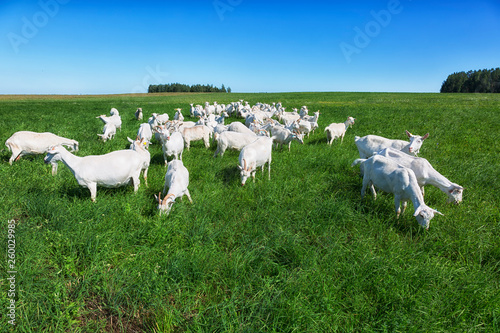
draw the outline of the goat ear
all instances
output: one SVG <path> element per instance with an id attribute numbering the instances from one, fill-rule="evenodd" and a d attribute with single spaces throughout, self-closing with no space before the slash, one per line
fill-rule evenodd
<path id="1" fill-rule="evenodd" d="M 425 134 L 422 138 L 422 140 L 424 140 L 428 138 L 429 137 L 429 133 Z"/>
<path id="2" fill-rule="evenodd" d="M 438 214 L 442 216 L 443 216 L 445 215 L 440 212 L 436 210 L 433 210 L 433 212 Z"/>
<path id="3" fill-rule="evenodd" d="M 410 138 L 413 136 L 407 129 L 406 131 L 406 135 Z"/>
<path id="4" fill-rule="evenodd" d="M 419 206 L 415 211 L 414 215 L 413 215 L 414 217 L 418 216 L 422 209 L 422 206 Z"/>
<path id="5" fill-rule="evenodd" d="M 128 137 L 127 136 L 127 140 L 131 143 L 135 142 L 134 141 Z"/>

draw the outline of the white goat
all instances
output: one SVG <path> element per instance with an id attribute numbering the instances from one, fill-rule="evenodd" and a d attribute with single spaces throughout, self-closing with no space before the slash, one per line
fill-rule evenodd
<path id="1" fill-rule="evenodd" d="M 255 133 L 239 121 L 234 121 L 228 125 L 228 131 L 230 131 L 248 134 L 255 134 Z"/>
<path id="2" fill-rule="evenodd" d="M 206 148 L 210 148 L 210 143 L 209 141 L 211 133 L 210 128 L 204 125 L 199 125 L 191 127 L 185 127 L 180 130 L 185 143 L 185 147 L 189 150 L 191 141 L 203 140 Z"/>
<path id="3" fill-rule="evenodd" d="M 416 157 L 406 154 L 401 151 L 390 148 L 386 148 L 377 153 L 377 154 L 393 160 L 399 164 L 412 170 L 415 174 L 423 195 L 424 193 L 424 185 L 432 185 L 438 188 L 448 196 L 448 203 L 454 202 L 456 204 L 461 203 L 464 188 L 461 186 L 450 181 L 433 168 L 431 164 L 424 158 Z"/>
<path id="4" fill-rule="evenodd" d="M 309 121 L 304 119 L 300 119 L 297 121 L 298 129 L 298 130 L 301 134 L 306 135 L 309 137 L 309 135 L 312 130 L 312 123 Z"/>
<path id="5" fill-rule="evenodd" d="M 219 155 L 222 157 L 227 149 L 232 149 L 240 151 L 243 147 L 257 140 L 259 137 L 254 134 L 247 134 L 236 132 L 228 131 L 223 132 L 214 134 L 214 137 L 217 142 L 217 149 L 214 155 L 215 158 Z"/>
<path id="6" fill-rule="evenodd" d="M 177 131 L 173 131 L 171 135 L 169 131 L 164 124 L 163 126 L 159 126 L 154 129 L 159 133 L 160 133 L 160 137 L 162 142 L 162 148 L 165 165 L 166 167 L 168 163 L 167 159 L 170 155 L 175 157 L 173 158 L 182 160 L 182 155 L 184 148 L 184 140 L 182 134 Z"/>
<path id="7" fill-rule="evenodd" d="M 105 123 L 103 130 L 103 134 L 96 134 L 105 142 L 110 139 L 111 139 L 115 136 L 116 132 L 116 128 L 114 124 L 112 123 Z"/>
<path id="8" fill-rule="evenodd" d="M 362 199 L 364 196 L 367 188 L 369 185 L 376 200 L 376 194 L 373 185 L 383 191 L 394 194 L 395 208 L 397 217 L 404 212 L 408 201 L 411 200 L 415 210 L 414 215 L 421 226 L 427 229 L 429 228 L 430 221 L 436 213 L 442 215 L 440 212 L 427 206 L 425 202 L 414 172 L 410 169 L 400 165 L 395 161 L 379 155 L 375 155 L 367 159 L 358 159 L 353 162 L 352 166 L 360 164 L 364 167 L 363 185 L 361 191 Z M 401 200 L 403 208 L 401 212 Z"/>
<path id="9" fill-rule="evenodd" d="M 291 146 L 291 142 L 295 140 L 302 144 L 304 143 L 303 138 L 303 134 L 297 132 L 293 132 L 290 130 L 286 128 L 279 126 L 275 126 L 271 128 L 271 136 L 273 137 L 275 144 L 276 142 L 276 147 L 277 149 L 279 144 L 283 149 L 283 145 L 288 145 L 289 150 L 290 152 Z"/>
<path id="10" fill-rule="evenodd" d="M 184 121 L 184 117 L 181 112 L 183 110 L 179 108 L 175 109 L 176 111 L 176 112 L 174 116 L 174 120 Z"/>
<path id="11" fill-rule="evenodd" d="M 169 214 L 176 199 L 178 197 L 182 199 L 183 195 L 186 195 L 191 203 L 193 203 L 188 189 L 189 181 L 189 173 L 187 169 L 180 160 L 172 160 L 168 165 L 167 171 L 165 177 L 165 182 L 163 192 L 164 196 L 168 186 L 168 192 L 165 197 L 161 200 L 161 192 L 157 197 L 155 194 L 155 198 L 158 202 L 158 208 L 160 211 L 160 216 L 162 213 Z"/>
<path id="12" fill-rule="evenodd" d="M 169 115 L 166 113 L 162 114 L 152 113 L 152 117 L 154 122 L 154 125 L 164 125 L 169 119 Z"/>
<path id="13" fill-rule="evenodd" d="M 136 140 L 133 140 L 128 137 L 127 138 L 130 143 L 131 143 L 130 148 L 131 149 L 137 152 L 141 157 L 143 162 L 141 172 L 143 169 L 144 173 L 143 176 L 145 183 L 146 187 L 148 186 L 147 179 L 147 174 L 151 159 L 149 151 L 147 150 L 147 146 L 148 142 L 146 139 L 137 137 Z"/>
<path id="14" fill-rule="evenodd" d="M 278 117 L 279 121 L 286 125 L 288 125 L 300 119 L 301 118 L 300 116 L 296 111 L 298 109 L 294 109 L 295 111 L 293 112 L 287 112 L 283 110 L 282 112 L 278 114 Z"/>
<path id="15" fill-rule="evenodd" d="M 144 164 L 143 159 L 139 153 L 133 150 L 122 150 L 116 151 L 103 155 L 93 155 L 82 157 L 76 156 L 69 152 L 63 147 L 59 145 L 50 148 L 44 160 L 46 164 L 61 161 L 68 167 L 75 177 L 79 185 L 86 187 L 90 190 L 91 200 L 95 202 L 97 190 L 97 185 L 113 188 L 123 186 L 132 182 L 134 189 L 134 193 L 138 190 L 140 183 L 139 177 Z"/>
<path id="16" fill-rule="evenodd" d="M 361 158 L 363 159 L 371 157 L 375 153 L 376 153 L 385 148 L 391 148 L 402 151 L 407 154 L 417 156 L 422 145 L 424 140 L 429 137 L 429 133 L 423 136 L 413 135 L 410 132 L 406 131 L 406 133 L 410 141 L 396 140 L 389 139 L 382 137 L 374 135 L 368 135 L 361 138 L 357 136 L 355 138 L 355 142 L 359 152 Z"/>
<path id="17" fill-rule="evenodd" d="M 108 117 L 104 115 L 97 116 L 96 118 L 101 119 L 101 120 L 105 125 L 109 124 L 114 125 L 116 129 L 120 129 L 121 130 L 122 121 L 120 116 L 119 115 L 117 110 L 115 109 L 113 108 L 111 112 L 114 110 L 116 110 L 114 113 L 112 113 L 112 116 Z"/>
<path id="18" fill-rule="evenodd" d="M 270 181 L 270 175 L 272 155 L 273 138 L 263 137 L 258 138 L 256 141 L 245 146 L 241 151 L 239 157 L 239 163 L 238 168 L 240 169 L 241 183 L 244 186 L 246 181 L 251 175 L 255 183 L 255 175 L 257 167 L 261 166 L 263 173 L 265 164 L 268 163 L 268 178 Z"/>
<path id="19" fill-rule="evenodd" d="M 62 145 L 70 147 L 72 151 L 78 151 L 79 147 L 79 143 L 77 141 L 59 136 L 49 132 L 40 133 L 28 131 L 20 131 L 13 134 L 11 137 L 6 140 L 5 144 L 12 155 L 9 160 L 9 164 L 12 165 L 13 161 L 18 161 L 23 156 L 33 154 L 44 154 L 53 146 L 58 145 Z M 52 163 L 52 175 L 56 175 L 58 163 Z"/>
<path id="20" fill-rule="evenodd" d="M 320 113 L 319 109 L 318 111 L 314 112 L 314 116 L 309 116 L 303 118 L 311 123 L 311 131 L 314 133 L 315 130 L 319 127 L 318 122 L 319 117 Z"/>
<path id="21" fill-rule="evenodd" d="M 327 138 L 327 144 L 331 145 L 333 142 L 333 140 L 339 137 L 341 138 L 341 144 L 342 144 L 345 133 L 348 127 L 353 125 L 356 119 L 352 117 L 348 117 L 346 121 L 343 123 L 333 123 L 326 127 L 325 130 Z"/>
<path id="22" fill-rule="evenodd" d="M 135 116 L 136 120 L 141 120 L 143 119 L 143 115 L 142 108 L 138 108 L 135 113 Z"/>
<path id="23" fill-rule="evenodd" d="M 144 139 L 146 143 L 146 148 L 148 149 L 152 139 L 153 133 L 151 129 L 151 127 L 149 123 L 142 123 L 139 128 L 137 133 L 137 137 L 140 139 Z"/>

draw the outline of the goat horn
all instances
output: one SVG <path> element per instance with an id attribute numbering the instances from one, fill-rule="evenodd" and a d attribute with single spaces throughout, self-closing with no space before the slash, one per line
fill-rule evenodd
<path id="1" fill-rule="evenodd" d="M 160 191 L 158 197 L 159 204 L 160 206 L 162 202 L 161 197 L 161 193 Z"/>
<path id="2" fill-rule="evenodd" d="M 243 165 L 244 163 L 243 168 L 245 170 L 247 170 L 247 164 L 245 159 L 243 159 Z"/>
<path id="3" fill-rule="evenodd" d="M 164 197 L 163 202 L 163 204 L 166 204 L 168 198 L 173 197 L 175 198 L 175 195 L 171 193 L 169 194 L 168 194 Z"/>

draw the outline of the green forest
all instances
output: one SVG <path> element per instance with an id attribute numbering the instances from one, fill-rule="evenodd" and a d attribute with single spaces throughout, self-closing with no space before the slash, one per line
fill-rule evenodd
<path id="1" fill-rule="evenodd" d="M 443 93 L 500 93 L 500 67 L 495 69 L 487 69 L 464 72 L 457 72 L 450 75 L 448 77 L 442 84 L 440 92 Z"/>
<path id="2" fill-rule="evenodd" d="M 231 93 L 231 87 L 225 88 L 224 84 L 219 88 L 211 84 L 204 85 L 198 84 L 189 86 L 191 85 L 176 83 L 171 83 L 169 84 L 149 85 L 148 89 L 148 93 L 174 92 L 189 92 L 198 93 L 202 92 L 219 93 Z"/>

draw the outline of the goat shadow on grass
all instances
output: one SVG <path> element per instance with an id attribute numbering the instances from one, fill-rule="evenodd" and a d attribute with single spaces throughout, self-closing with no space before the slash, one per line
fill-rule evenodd
<path id="1" fill-rule="evenodd" d="M 163 154 L 151 154 L 150 166 L 151 165 L 165 165 L 165 163 L 164 159 Z"/>
<path id="2" fill-rule="evenodd" d="M 393 197 L 381 191 L 377 191 L 377 200 L 373 200 L 373 197 L 367 193 L 364 199 L 359 198 L 359 201 L 354 206 L 354 210 L 365 216 L 371 216 L 373 217 L 372 221 L 377 220 L 381 221 L 387 227 L 393 228 L 398 235 L 406 235 L 413 238 L 414 235 L 419 235 L 425 231 L 418 223 L 413 214 L 414 211 L 413 206 L 410 202 L 407 204 L 406 211 L 397 218 L 395 213 Z M 432 220 L 431 222 L 431 228 L 432 226 Z"/>
<path id="3" fill-rule="evenodd" d="M 318 138 L 310 139 L 305 138 L 304 140 L 304 144 L 307 145 L 327 144 L 327 139 L 325 138 Z"/>
<path id="4" fill-rule="evenodd" d="M 240 174 L 239 170 L 237 166 L 231 166 L 222 169 L 216 173 L 216 178 L 221 179 L 223 183 L 227 186 L 231 185 L 231 186 L 235 184 L 235 179 L 239 179 Z"/>

